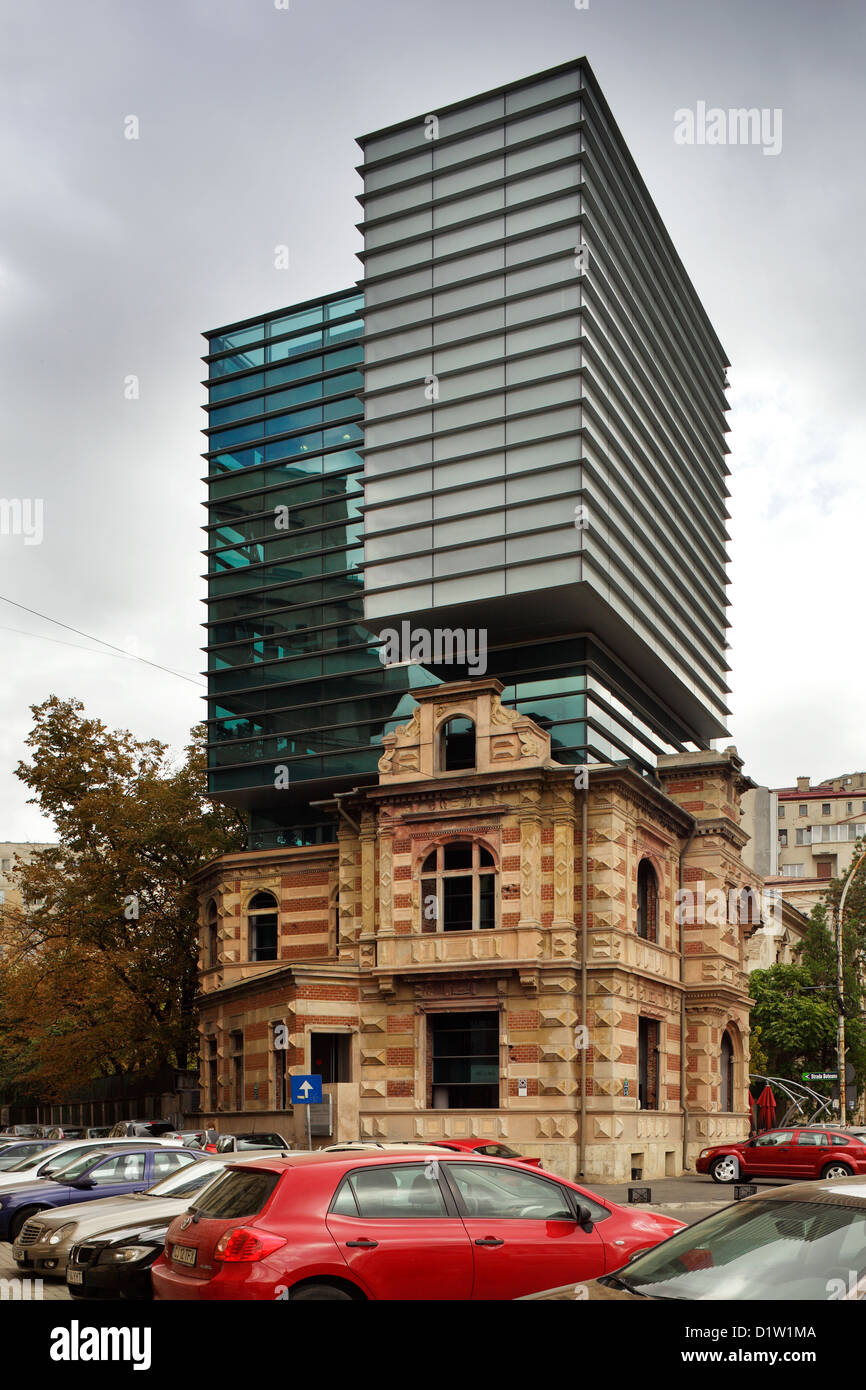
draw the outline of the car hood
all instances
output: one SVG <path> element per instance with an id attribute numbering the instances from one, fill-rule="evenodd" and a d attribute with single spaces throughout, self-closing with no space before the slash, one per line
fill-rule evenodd
<path id="1" fill-rule="evenodd" d="M 136 1243 L 151 1244 L 162 1246 L 169 1227 L 177 1213 L 173 1212 L 151 1222 L 140 1221 L 136 1222 L 131 1221 L 95 1232 L 91 1232 L 87 1239 L 104 1241 L 113 1245 L 119 1244 Z"/>
<path id="2" fill-rule="evenodd" d="M 23 1195 L 32 1195 L 49 1201 L 72 1190 L 68 1184 L 38 1178 L 19 1182 L 13 1185 L 9 1185 L 0 1189 L 0 1198 L 17 1197 Z"/>
<path id="3" fill-rule="evenodd" d="M 45 1180 L 39 1178 L 34 1172 L 28 1173 L 24 1172 L 13 1174 L 7 1171 L 0 1173 L 0 1195 L 15 1187 L 32 1186 L 40 1183 Z"/>
<path id="4" fill-rule="evenodd" d="M 151 1198 L 136 1202 L 133 1194 L 96 1200 L 91 1202 L 67 1206 L 50 1215 L 41 1212 L 38 1219 L 55 1230 L 73 1220 L 76 1224 L 75 1242 L 100 1235 L 131 1223 L 143 1225 L 152 1220 L 169 1222 L 189 1205 L 191 1197 L 177 1197 Z"/>
<path id="5" fill-rule="evenodd" d="M 523 1296 L 519 1301 L 645 1301 L 644 1296 L 605 1285 L 595 1279 L 581 1284 L 570 1284 Z"/>

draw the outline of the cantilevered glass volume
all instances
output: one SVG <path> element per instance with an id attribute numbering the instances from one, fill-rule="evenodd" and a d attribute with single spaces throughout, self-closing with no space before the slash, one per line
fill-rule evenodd
<path id="1" fill-rule="evenodd" d="M 378 641 L 363 624 L 361 402 L 361 297 L 353 290 L 208 332 L 207 522 L 210 793 L 247 811 L 252 848 L 333 838 L 332 828 L 308 804 L 319 792 L 375 774 L 382 734 L 411 713 L 410 672 L 387 672 L 378 657 Z"/>

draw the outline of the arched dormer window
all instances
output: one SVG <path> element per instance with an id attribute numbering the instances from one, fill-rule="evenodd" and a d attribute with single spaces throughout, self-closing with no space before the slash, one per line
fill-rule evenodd
<path id="1" fill-rule="evenodd" d="M 204 961 L 204 969 L 214 968 L 218 964 L 219 944 L 218 921 L 218 911 L 216 901 L 212 899 L 207 903 L 206 916 L 206 927 Z"/>
<path id="2" fill-rule="evenodd" d="M 655 872 L 649 859 L 642 859 L 638 868 L 637 893 L 637 935 L 641 938 L 654 943 L 658 941 L 658 886 Z"/>
<path id="3" fill-rule="evenodd" d="M 498 913 L 497 872 L 493 854 L 477 842 L 459 841 L 437 847 L 426 856 L 421 871 L 421 930 L 425 932 L 485 930 L 496 927 Z"/>
<path id="4" fill-rule="evenodd" d="M 251 899 L 247 909 L 249 958 L 252 961 L 273 961 L 278 959 L 278 903 L 273 894 L 268 892 L 258 892 Z"/>
<path id="5" fill-rule="evenodd" d="M 473 721 L 465 717 L 456 717 L 445 721 L 439 732 L 439 756 L 438 765 L 440 771 L 457 771 L 474 769 L 476 765 L 476 733 Z"/>

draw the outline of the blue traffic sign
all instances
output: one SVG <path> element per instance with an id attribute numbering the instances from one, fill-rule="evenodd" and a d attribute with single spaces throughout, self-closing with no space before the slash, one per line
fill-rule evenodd
<path id="1" fill-rule="evenodd" d="M 321 1104 L 323 1099 L 321 1075 L 291 1075 L 291 1100 L 293 1104 Z"/>

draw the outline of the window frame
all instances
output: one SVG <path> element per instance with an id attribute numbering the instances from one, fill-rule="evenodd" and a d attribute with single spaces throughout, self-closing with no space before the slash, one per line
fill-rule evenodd
<path id="1" fill-rule="evenodd" d="M 393 1162 L 371 1163 L 350 1170 L 341 1175 L 328 1206 L 327 1214 L 361 1222 L 424 1220 L 461 1220 L 461 1215 L 449 1185 L 443 1181 L 442 1160 L 438 1155 L 432 1154 L 411 1162 Z M 433 1163 L 433 1172 L 427 1176 L 437 1185 L 445 1210 L 438 1216 L 420 1215 L 409 1212 L 386 1216 L 362 1216 L 357 1195 L 352 1184 L 353 1178 L 367 1172 L 418 1170 L 425 1172 Z M 345 1188 L 351 1193 L 356 1209 L 355 1213 L 335 1212 L 336 1202 Z"/>
<path id="2" fill-rule="evenodd" d="M 455 1156 L 441 1164 L 441 1171 L 453 1194 L 462 1221 L 535 1221 L 544 1223 L 554 1220 L 572 1220 L 579 1225 L 578 1202 L 576 1194 L 553 1175 L 547 1176 L 532 1170 L 520 1171 L 518 1165 L 506 1168 L 495 1161 L 484 1165 L 482 1170 L 503 1170 L 532 1183 L 538 1183 L 557 1188 L 565 1197 L 565 1202 L 571 1213 L 570 1217 L 507 1215 L 486 1214 L 482 1216 L 471 1213 L 465 1203 L 452 1169 L 461 1165 L 479 1171 L 481 1167 L 465 1157 L 461 1158 Z"/>
<path id="3" fill-rule="evenodd" d="M 479 839 L 455 839 L 428 848 L 418 862 L 418 879 L 420 886 L 420 914 L 419 929 L 422 934 L 465 934 L 469 932 L 498 930 L 501 926 L 501 893 L 499 887 L 500 868 L 496 856 L 488 845 Z M 462 879 L 470 878 L 472 883 L 471 927 L 445 927 L 445 880 Z M 481 926 L 481 877 L 493 878 L 493 923 L 489 926 Z M 445 852 L 458 846 L 471 846 L 471 864 L 470 868 L 445 869 Z M 435 897 L 436 913 L 432 919 L 425 917 L 426 901 L 431 896 Z M 488 854 L 493 862 L 489 866 L 481 863 L 481 850 Z M 434 853 L 436 857 L 434 870 L 425 867 Z"/>
<path id="4" fill-rule="evenodd" d="M 258 889 L 251 896 L 247 904 L 245 912 L 247 927 L 247 958 L 250 963 L 274 963 L 279 961 L 279 900 L 273 891 L 265 889 Z M 259 924 L 257 918 L 275 917 L 275 935 L 274 955 L 260 955 L 256 935 Z M 257 898 L 267 896 L 273 900 L 273 907 L 260 906 L 252 907 Z"/>

